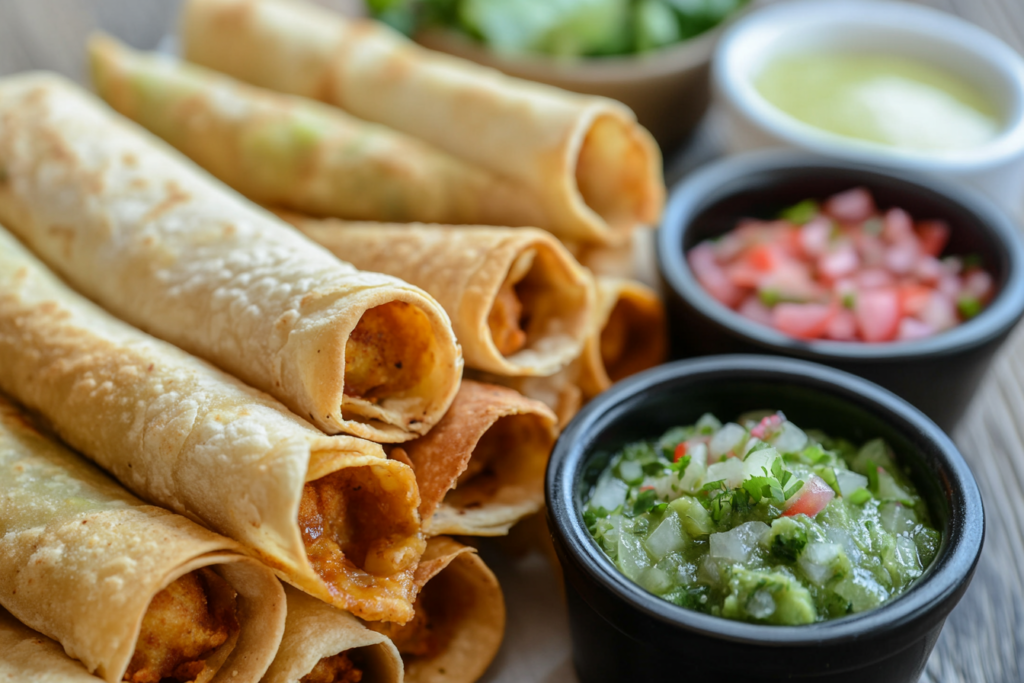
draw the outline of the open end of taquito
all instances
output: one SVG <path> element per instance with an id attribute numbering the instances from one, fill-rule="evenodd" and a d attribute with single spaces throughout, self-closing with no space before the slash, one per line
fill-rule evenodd
<path id="1" fill-rule="evenodd" d="M 614 278 L 597 278 L 598 302 L 598 329 L 588 340 L 580 359 L 579 383 L 585 396 L 590 398 L 605 390 L 613 383 L 663 362 L 667 355 L 667 333 L 664 307 L 660 299 L 653 290 L 636 281 Z"/>
<path id="2" fill-rule="evenodd" d="M 407 286 L 396 288 L 383 286 L 367 288 L 346 298 L 348 325 L 326 325 L 321 328 L 313 322 L 308 328 L 309 333 L 296 337 L 294 343 L 306 347 L 315 362 L 298 369 L 311 392 L 314 405 L 328 408 L 323 415 L 309 414 L 311 421 L 332 431 L 341 431 L 382 443 L 406 441 L 424 433 L 443 415 L 457 391 L 462 361 L 449 319 L 438 303 L 424 293 Z M 302 313 L 315 318 L 316 302 Z M 330 301 L 324 301 L 325 310 L 330 310 Z"/>
<path id="3" fill-rule="evenodd" d="M 492 536 L 506 533 L 516 521 L 540 508 L 543 503 L 543 478 L 547 460 L 557 435 L 556 417 L 545 405 L 527 398 L 508 388 L 465 380 L 450 411 L 428 435 L 405 445 L 400 453 L 393 452 L 392 457 L 407 457 L 415 471 L 421 494 L 420 511 L 427 535 L 456 534 Z"/>
<path id="4" fill-rule="evenodd" d="M 318 458 L 308 474 L 298 509 L 298 522 L 309 563 L 318 580 L 296 583 L 299 587 L 319 598 L 367 619 L 386 619 L 403 623 L 413 617 L 411 603 L 416 591 L 413 581 L 413 573 L 425 546 L 420 529 L 419 498 L 414 472 L 403 463 L 371 456 L 342 455 L 337 462 Z"/>
<path id="5" fill-rule="evenodd" d="M 290 587 L 285 587 L 288 609 L 284 636 L 274 660 L 261 683 L 401 683 L 403 676 L 403 664 L 398 651 L 387 637 L 369 629 L 353 616 Z"/>
<path id="6" fill-rule="evenodd" d="M 369 627 L 388 635 L 400 652 L 405 665 L 405 680 L 409 683 L 473 683 L 484 673 L 500 647 L 505 627 L 505 606 L 502 592 L 495 576 L 473 549 L 445 537 L 437 537 L 430 540 L 417 574 L 417 581 L 423 586 L 416 602 L 416 619 L 403 626 L 385 623 L 369 623 Z"/>

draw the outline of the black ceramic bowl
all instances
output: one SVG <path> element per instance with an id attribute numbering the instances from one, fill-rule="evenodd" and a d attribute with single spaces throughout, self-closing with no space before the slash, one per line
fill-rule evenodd
<path id="1" fill-rule="evenodd" d="M 564 571 L 576 669 L 582 683 L 673 680 L 846 682 L 853 683 L 907 683 L 918 679 L 946 618 L 968 586 L 981 551 L 984 534 L 984 515 L 980 494 L 970 470 L 950 439 L 918 410 L 886 390 L 854 376 L 813 363 L 767 356 L 732 355 L 680 361 L 652 369 L 618 384 L 595 399 L 570 424 L 557 442 L 547 471 L 546 492 L 550 527 Z M 801 627 L 757 625 L 707 615 L 679 607 L 645 591 L 622 574 L 590 537 L 580 513 L 582 500 L 609 456 L 627 442 L 655 437 L 671 426 L 692 423 L 705 411 L 727 420 L 750 409 L 780 409 L 797 424 L 861 442 L 874 437 L 886 438 L 927 502 L 942 539 L 939 555 L 909 592 L 873 611 Z"/>
<path id="2" fill-rule="evenodd" d="M 909 177 L 893 171 L 787 151 L 769 151 L 733 157 L 712 164 L 687 177 L 673 189 L 657 239 L 658 262 L 669 318 L 674 358 L 721 353 L 771 353 L 817 361 L 871 379 L 907 399 L 949 431 L 967 407 L 994 353 L 1024 313 L 1024 246 L 1010 218 L 975 192 L 926 177 Z M 688 267 L 685 252 L 703 240 L 733 229 L 741 217 L 774 218 L 780 209 L 807 198 L 821 199 L 856 186 L 869 188 L 881 208 L 903 207 L 916 219 L 943 219 L 951 226 L 951 237 L 946 254 L 979 254 L 997 284 L 996 298 L 979 316 L 951 330 L 920 341 L 874 343 L 799 340 L 748 319 L 722 305 L 705 292 Z"/>

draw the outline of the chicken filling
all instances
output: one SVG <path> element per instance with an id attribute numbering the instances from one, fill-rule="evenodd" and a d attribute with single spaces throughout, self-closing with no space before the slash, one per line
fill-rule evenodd
<path id="1" fill-rule="evenodd" d="M 192 683 L 205 672 L 206 659 L 238 630 L 234 590 L 212 570 L 204 568 L 188 573 L 173 582 L 154 596 L 144 616 L 135 651 L 123 679 L 131 683 Z"/>
<path id="2" fill-rule="evenodd" d="M 623 122 L 609 116 L 597 118 L 585 137 L 577 159 L 576 176 L 577 186 L 585 203 L 614 229 L 631 228 L 643 221 L 650 220 L 651 206 L 655 200 L 651 195 L 648 153 Z"/>
<path id="3" fill-rule="evenodd" d="M 536 250 L 530 249 L 520 254 L 513 263 L 495 298 L 488 316 L 488 327 L 493 341 L 501 355 L 508 356 L 518 352 L 527 344 L 529 327 L 533 312 L 532 291 L 536 287 L 532 282 L 533 278 L 528 278 L 536 256 Z"/>
<path id="4" fill-rule="evenodd" d="M 363 670 L 352 660 L 347 652 L 321 659 L 310 672 L 300 679 L 300 683 L 360 683 L 363 679 Z"/>
<path id="5" fill-rule="evenodd" d="M 348 339 L 345 349 L 345 395 L 376 402 L 389 397 L 401 396 L 413 390 L 429 372 L 434 360 L 432 347 L 424 341 L 433 338 L 429 321 L 423 313 L 413 305 L 400 301 L 394 301 L 369 309 L 364 313 Z"/>
<path id="6" fill-rule="evenodd" d="M 656 334 L 651 334 L 648 315 L 631 301 L 623 298 L 617 302 L 600 334 L 600 352 L 602 361 L 609 378 L 614 382 L 652 366 L 660 360 L 662 339 Z"/>

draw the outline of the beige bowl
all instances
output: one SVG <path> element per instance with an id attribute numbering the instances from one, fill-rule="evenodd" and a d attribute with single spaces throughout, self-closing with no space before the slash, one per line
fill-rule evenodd
<path id="1" fill-rule="evenodd" d="M 509 75 L 552 85 L 580 93 L 606 96 L 623 102 L 633 109 L 639 120 L 654 136 L 666 153 L 683 141 L 701 119 L 709 103 L 709 62 L 722 28 L 745 11 L 741 11 L 728 21 L 692 39 L 652 52 L 635 56 L 594 58 L 565 61 L 538 56 L 505 56 L 497 54 L 456 32 L 442 29 L 427 29 L 416 35 L 417 42 L 427 47 L 495 68 Z"/>

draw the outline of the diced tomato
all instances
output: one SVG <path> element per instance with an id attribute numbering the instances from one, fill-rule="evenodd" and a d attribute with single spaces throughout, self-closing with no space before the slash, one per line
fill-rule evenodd
<path id="1" fill-rule="evenodd" d="M 644 485 L 646 486 L 641 486 L 639 489 L 640 492 L 651 490 L 655 490 L 655 487 L 652 485 Z"/>
<path id="2" fill-rule="evenodd" d="M 782 426 L 783 420 L 782 416 L 777 413 L 764 417 L 751 431 L 751 436 L 764 440 L 772 434 Z"/>
<path id="3" fill-rule="evenodd" d="M 889 287 L 895 284 L 894 278 L 890 272 L 880 268 L 869 268 L 861 271 L 856 275 L 856 283 L 860 289 L 871 289 L 885 287 Z"/>
<path id="4" fill-rule="evenodd" d="M 819 258 L 817 264 L 817 268 L 820 275 L 829 280 L 837 280 L 853 273 L 860 267 L 860 259 L 855 249 L 850 245 L 845 245 Z"/>
<path id="5" fill-rule="evenodd" d="M 739 303 L 743 296 L 743 291 L 729 280 L 725 272 L 717 262 L 713 249 L 709 243 L 701 243 L 688 252 L 689 265 L 703 288 L 717 300 L 727 306 L 732 307 Z"/>
<path id="6" fill-rule="evenodd" d="M 896 335 L 900 318 L 900 306 L 899 297 L 895 288 L 880 288 L 860 292 L 855 303 L 854 312 L 860 334 L 864 341 L 871 342 L 891 341 Z"/>
<path id="7" fill-rule="evenodd" d="M 906 341 L 925 338 L 934 335 L 937 330 L 929 324 L 912 317 L 904 317 L 900 322 L 897 334 L 897 340 Z"/>
<path id="8" fill-rule="evenodd" d="M 733 263 L 725 266 L 724 271 L 731 283 L 740 288 L 745 288 L 750 289 L 759 287 L 761 282 L 767 277 L 765 272 L 751 266 L 748 262 L 743 259 L 738 259 Z"/>
<path id="9" fill-rule="evenodd" d="M 923 252 L 937 258 L 945 248 L 948 242 L 950 233 L 949 227 L 944 221 L 936 220 L 927 220 L 925 221 L 920 221 L 915 225 L 915 230 Z"/>
<path id="10" fill-rule="evenodd" d="M 887 269 L 893 273 L 899 275 L 903 275 L 909 273 L 917 266 L 920 255 L 920 247 L 916 240 L 912 239 L 905 239 L 895 243 L 886 250 L 884 262 Z"/>
<path id="11" fill-rule="evenodd" d="M 941 262 L 933 256 L 925 254 L 919 257 L 918 262 L 913 272 L 914 276 L 925 283 L 931 284 L 937 282 L 945 272 Z"/>
<path id="12" fill-rule="evenodd" d="M 677 462 L 683 458 L 687 453 L 687 444 L 685 441 L 678 444 L 674 450 L 673 457 L 673 462 Z"/>
<path id="13" fill-rule="evenodd" d="M 825 212 L 840 221 L 850 223 L 858 223 L 868 219 L 876 210 L 873 198 L 869 191 L 863 187 L 859 187 L 835 195 L 828 199 L 823 207 Z"/>
<path id="14" fill-rule="evenodd" d="M 930 325 L 938 331 L 949 329 L 957 325 L 958 321 L 955 300 L 940 291 L 933 291 L 917 317 L 924 322 Z"/>
<path id="15" fill-rule="evenodd" d="M 963 285 L 962 294 L 973 297 L 981 301 L 986 303 L 991 296 L 994 288 L 993 278 L 986 272 L 979 269 L 973 269 L 966 274 Z"/>
<path id="16" fill-rule="evenodd" d="M 798 238 L 800 248 L 805 257 L 816 258 L 825 254 L 827 250 L 832 231 L 832 222 L 822 216 L 817 216 L 799 229 Z"/>
<path id="17" fill-rule="evenodd" d="M 762 271 L 768 271 L 772 270 L 779 264 L 780 260 L 774 249 L 769 245 L 759 245 L 750 249 L 746 254 L 744 258 L 752 267 Z"/>
<path id="18" fill-rule="evenodd" d="M 898 243 L 915 237 L 913 226 L 913 222 L 909 214 L 901 208 L 891 208 L 885 214 L 883 220 L 883 238 L 888 242 L 892 244 Z"/>
<path id="19" fill-rule="evenodd" d="M 900 286 L 898 291 L 899 295 L 901 313 L 904 315 L 914 316 L 918 316 L 927 304 L 932 294 L 933 290 L 927 286 L 909 283 Z"/>
<path id="20" fill-rule="evenodd" d="M 825 337 L 838 341 L 852 341 L 856 339 L 857 335 L 857 326 L 854 314 L 848 310 L 844 308 L 837 310 L 835 315 L 829 322 L 825 331 Z"/>
<path id="21" fill-rule="evenodd" d="M 775 328 L 794 337 L 809 339 L 821 337 L 838 308 L 834 305 L 810 303 L 805 304 L 781 303 L 775 306 L 772 311 L 772 323 Z"/>
<path id="22" fill-rule="evenodd" d="M 860 254 L 862 262 L 867 266 L 872 267 L 883 266 L 886 253 L 886 245 L 880 236 L 862 231 L 858 232 L 854 237 L 857 250 Z"/>
<path id="23" fill-rule="evenodd" d="M 798 492 L 788 501 L 782 516 L 793 516 L 799 514 L 804 514 L 813 518 L 824 509 L 835 496 L 835 491 L 819 476 L 812 473 Z"/>
<path id="24" fill-rule="evenodd" d="M 761 301 L 759 296 L 755 294 L 747 297 L 737 310 L 742 315 L 758 323 L 772 326 L 772 309 L 770 308 Z"/>

